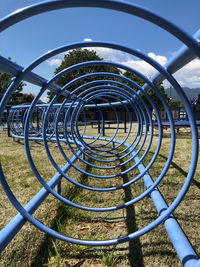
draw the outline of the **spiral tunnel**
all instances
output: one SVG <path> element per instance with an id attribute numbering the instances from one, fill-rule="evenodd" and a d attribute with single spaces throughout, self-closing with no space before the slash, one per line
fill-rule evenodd
<path id="1" fill-rule="evenodd" d="M 158 209 L 159 213 L 158 217 L 148 225 L 128 235 L 104 240 L 86 240 L 63 235 L 47 227 L 31 215 L 20 203 L 16 198 L 8 185 L 2 167 L 0 171 L 2 185 L 10 200 L 21 215 L 38 228 L 56 238 L 72 243 L 91 246 L 112 245 L 128 241 L 146 233 L 165 221 L 177 207 L 187 192 L 195 172 L 198 154 L 198 136 L 196 123 L 191 106 L 181 87 L 166 67 L 161 66 L 158 62 L 136 49 L 113 43 L 105 42 L 94 42 L 90 41 L 71 44 L 57 48 L 41 56 L 24 69 L 15 70 L 16 77 L 1 101 L 0 112 L 1 117 L 8 100 L 21 81 L 29 79 L 33 73 L 34 69 L 47 60 L 60 53 L 65 53 L 73 49 L 81 49 L 89 47 L 97 48 L 97 47 L 114 49 L 131 55 L 143 60 L 158 71 L 151 79 L 134 69 L 116 62 L 102 61 L 90 61 L 77 64 L 67 68 L 58 73 L 51 79 L 42 83 L 41 88 L 31 104 L 27 105 L 13 106 L 10 111 L 8 123 L 13 136 L 24 139 L 27 158 L 36 178 L 46 190 L 56 198 L 70 206 L 87 211 L 98 212 L 107 212 L 126 208 L 159 191 L 157 189 L 159 185 L 165 178 L 171 164 L 176 146 L 176 134 L 174 121 L 169 104 L 165 97 L 160 91 L 158 85 L 165 78 L 179 95 L 187 113 L 192 135 L 192 153 L 190 165 L 186 179 L 170 206 L 164 206 L 164 212 Z M 53 10 L 72 7 L 96 7 L 106 9 L 111 9 L 137 16 L 155 24 L 179 39 L 196 57 L 200 57 L 200 48 L 197 41 L 173 24 L 148 10 L 132 4 L 118 1 L 87 0 L 81 1 L 69 1 L 61 0 L 41 3 L 24 9 L 7 17 L 0 22 L 0 30 L 2 31 L 21 21 L 34 15 Z M 134 187 L 137 182 L 145 189 L 128 201 L 106 206 L 86 206 L 64 197 L 59 190 L 55 191 L 52 187 L 42 176 L 35 163 L 31 153 L 30 144 L 32 140 L 42 141 L 48 158 L 60 177 L 57 182 L 65 179 L 79 188 L 91 191 L 95 194 L 103 192 L 119 192 L 129 187 Z M 157 159 L 163 144 L 163 125 L 155 98 L 159 99 L 160 107 L 166 114 L 170 129 L 170 141 L 161 170 L 153 177 L 149 174 Z M 77 72 L 92 67 L 95 71 L 78 77 L 59 88 L 55 86 L 56 80 L 73 72 Z M 98 187 L 79 181 L 67 172 L 68 168 L 73 168 L 78 172 L 90 178 L 99 180 Z M 54 91 L 55 95 L 49 104 L 40 104 L 39 100 L 48 89 Z M 52 143 L 56 144 L 64 163 L 64 167 L 57 163 L 54 155 L 49 147 Z M 122 74 L 127 71 L 144 82 L 142 86 Z M 132 176 L 127 182 L 120 178 L 126 175 Z M 57 100 L 62 96 L 62 104 Z M 68 155 L 69 150 L 73 157 Z"/>

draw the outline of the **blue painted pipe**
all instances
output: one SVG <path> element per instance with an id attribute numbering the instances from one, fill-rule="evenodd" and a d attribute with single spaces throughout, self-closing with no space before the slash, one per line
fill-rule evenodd
<path id="1" fill-rule="evenodd" d="M 167 218 L 166 218 L 164 222 L 163 222 L 167 232 L 174 247 L 180 260 L 184 267 L 191 267 L 195 266 L 195 267 L 199 266 L 200 262 L 200 260 L 197 255 L 193 249 L 191 245 L 181 228 L 172 214 Z M 157 210 L 160 215 L 165 212 L 168 208 L 168 207 L 162 196 L 159 191 L 158 188 L 154 188 L 150 195 Z M 147 171 L 146 173 L 143 177 L 144 184 L 147 189 L 151 187 L 153 185 L 153 181 Z M 144 165 L 141 162 L 138 166 L 139 171 L 143 173 L 145 169 Z M 139 157 L 135 156 L 135 162 L 139 162 Z"/>
<path id="2" fill-rule="evenodd" d="M 2 252 L 12 239 L 20 230 L 26 222 L 25 218 L 19 213 L 0 231 L 0 252 Z M 32 199 L 24 208 L 28 213 L 33 214 L 46 198 L 48 196 L 49 192 L 44 188 L 42 188 Z M 60 182 L 61 177 L 63 176 L 58 173 L 52 177 L 48 184 L 51 188 L 54 188 Z M 62 167 L 63 172 L 67 172 L 70 169 L 71 165 L 67 163 L 63 168 Z M 78 159 L 75 156 L 71 158 L 71 161 L 74 162 Z M 81 155 L 81 152 L 77 153 Z"/>
<path id="3" fill-rule="evenodd" d="M 3 97 L 0 106 L 0 118 L 3 113 L 9 98 L 23 79 L 42 86 L 31 105 L 12 108 L 9 117 L 9 126 L 14 136 L 24 139 L 26 153 L 30 165 L 36 177 L 43 187 L 44 193 L 38 195 L 32 207 L 36 209 L 46 195 L 50 193 L 55 197 L 66 204 L 86 211 L 103 212 L 121 209 L 134 204 L 150 194 L 159 212 L 159 217 L 148 225 L 129 235 L 108 240 L 83 240 L 63 235 L 49 228 L 34 218 L 30 209 L 23 208 L 9 187 L 1 167 L 0 174 L 1 183 L 12 204 L 21 213 L 20 222 L 16 223 L 17 219 L 10 223 L 4 237 L 7 243 L 20 228 L 26 219 L 40 229 L 58 239 L 76 244 L 92 246 L 112 245 L 129 241 L 144 234 L 164 222 L 165 226 L 183 265 L 187 267 L 193 265 L 199 266 L 199 260 L 175 220 L 171 215 L 186 194 L 195 172 L 198 155 L 198 134 L 193 112 L 189 102 L 182 89 L 171 74 L 177 70 L 196 56 L 200 56 L 199 35 L 199 31 L 195 37 L 191 37 L 181 29 L 165 19 L 142 7 L 129 3 L 112 0 L 67 0 L 61 0 L 41 3 L 26 8 L 12 14 L 0 21 L 0 32 L 17 23 L 35 15 L 52 10 L 74 7 L 95 7 L 115 10 L 137 16 L 151 22 L 170 33 L 183 42 L 185 46 L 180 50 L 176 56 L 163 67 L 154 60 L 136 49 L 130 48 L 117 44 L 105 42 L 86 42 L 67 45 L 53 50 L 39 57 L 28 66 L 23 68 L 0 57 L 0 70 L 12 74 L 15 78 Z M 192 134 L 192 156 L 189 170 L 184 184 L 179 193 L 168 208 L 157 189 L 159 184 L 165 176 L 172 161 L 176 143 L 175 126 L 171 111 L 165 99 L 155 85 L 166 78 L 179 95 L 185 107 Z M 52 79 L 46 80 L 39 76 L 34 74 L 33 70 L 45 61 L 57 54 L 84 47 L 99 47 L 115 49 L 129 54 L 147 62 L 159 72 L 150 80 L 141 73 L 131 68 L 118 63 L 102 61 L 93 61 L 76 64 L 56 74 Z M 115 191 L 131 185 L 140 180 L 144 179 L 146 191 L 127 202 L 105 208 L 92 207 L 72 202 L 61 195 L 61 177 L 86 190 L 102 192 Z M 60 168 L 56 163 L 49 149 L 49 142 L 56 142 L 67 168 L 73 168 L 93 179 L 107 179 L 120 177 L 137 168 L 140 172 L 128 182 L 117 186 L 95 188 L 79 183 L 67 173 L 67 169 Z M 162 146 L 162 124 L 157 107 L 149 95 L 149 88 L 157 95 L 164 110 L 171 130 L 171 141 L 166 161 L 157 177 L 152 180 L 148 173 L 155 162 Z M 56 176 L 49 183 L 45 182 L 33 160 L 29 144 L 30 140 L 39 140 L 43 142 L 45 147 L 47 156 L 57 172 Z M 89 67 L 102 67 L 117 68 L 127 71 L 141 79 L 145 83 L 142 87 L 121 74 L 115 74 L 108 71 L 83 75 L 71 81 L 61 88 L 55 85 L 56 79 L 73 71 Z M 88 122 L 86 114 L 87 109 L 95 109 L 99 115 L 99 128 L 96 136 L 87 136 Z M 112 137 L 105 137 L 105 121 L 104 111 L 107 107 L 115 113 L 116 130 Z M 117 139 L 120 134 L 118 109 L 121 107 L 129 116 L 129 129 L 123 141 Z M 124 166 L 126 170 L 108 174 L 98 175 L 85 170 L 74 163 L 75 159 L 79 159 L 84 166 L 90 166 L 97 169 L 116 169 Z M 153 143 L 155 143 L 154 126 L 151 113 L 154 109 L 159 131 L 158 140 L 152 156 L 146 167 L 142 163 L 149 153 Z M 55 91 L 55 96 L 48 105 L 38 106 L 38 100 L 47 90 Z M 68 158 L 64 150 L 63 145 L 67 145 L 74 155 L 73 159 Z M 34 119 L 40 106 L 41 121 L 34 125 Z M 64 95 L 65 99 L 61 105 L 55 103 L 60 95 Z M 131 111 L 135 114 L 137 121 L 133 122 L 131 118 Z M 82 115 L 84 124 L 80 127 L 79 120 Z M 136 124 L 137 128 L 133 137 L 132 129 Z M 70 86 L 76 89 L 69 93 Z M 56 184 L 57 191 L 52 190 Z M 124 117 L 124 127 L 126 123 L 126 117 Z M 93 159 L 94 163 L 90 163 L 89 159 Z M 116 163 L 121 159 L 124 163 Z M 15 224 L 16 230 L 11 229 Z M 178 240 L 182 240 L 181 244 Z"/>

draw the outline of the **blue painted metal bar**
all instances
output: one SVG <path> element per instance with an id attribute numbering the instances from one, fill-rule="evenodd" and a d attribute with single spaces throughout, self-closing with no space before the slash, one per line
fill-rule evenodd
<path id="1" fill-rule="evenodd" d="M 4 239 L 5 246 L 27 220 L 40 229 L 58 239 L 76 244 L 92 246 L 112 245 L 129 241 L 144 234 L 164 222 L 165 226 L 183 265 L 187 267 L 199 265 L 199 260 L 174 218 L 171 214 L 181 202 L 189 187 L 196 169 L 198 154 L 198 135 L 193 110 L 181 87 L 171 74 L 182 67 L 194 58 L 200 55 L 200 47 L 199 42 L 200 30 L 194 37 L 187 35 L 184 31 L 158 15 L 146 9 L 130 3 L 112 0 L 67 0 L 52 1 L 41 3 L 25 8 L 10 15 L 0 21 L 0 32 L 17 23 L 35 15 L 57 9 L 76 7 L 96 7 L 114 10 L 137 16 L 151 22 L 170 33 L 183 42 L 185 46 L 163 67 L 154 60 L 140 51 L 117 44 L 105 42 L 83 42 L 63 46 L 48 52 L 37 59 L 24 69 L 0 56 L 0 70 L 16 77 L 4 95 L 0 105 L 0 118 L 3 113 L 8 100 L 21 81 L 27 80 L 40 86 L 40 90 L 29 107 L 22 106 L 11 108 L 9 118 L 10 128 L 14 136 L 24 139 L 26 153 L 30 165 L 36 177 L 44 187 L 24 209 L 14 195 L 6 180 L 3 170 L 0 164 L 0 175 L 1 183 L 12 204 L 20 213 L 1 233 Z M 118 210 L 134 204 L 150 194 L 159 213 L 158 218 L 146 226 L 126 236 L 105 240 L 85 240 L 63 235 L 47 227 L 31 215 L 48 194 L 50 193 L 65 204 L 87 211 L 102 212 Z M 187 177 L 180 191 L 168 208 L 157 188 L 159 184 L 165 176 L 172 161 L 176 144 L 175 125 L 171 110 L 165 98 L 155 85 L 166 78 L 179 95 L 185 108 L 192 135 L 192 155 Z M 113 49 L 129 54 L 143 60 L 159 71 L 150 79 L 134 69 L 118 63 L 103 61 L 92 61 L 76 64 L 61 71 L 48 81 L 32 72 L 38 66 L 50 58 L 60 53 L 66 53 L 72 49 L 79 49 L 87 47 L 99 47 Z M 127 202 L 103 208 L 86 206 L 72 202 L 61 195 L 61 178 L 66 179 L 77 186 L 87 190 L 102 192 L 115 191 L 131 185 L 140 180 L 144 180 L 146 191 Z M 152 180 L 148 173 L 157 158 L 162 147 L 163 125 L 157 107 L 148 93 L 148 89 L 153 90 L 159 100 L 166 115 L 171 132 L 171 141 L 167 158 L 159 175 Z M 139 169 L 139 173 L 129 181 L 118 186 L 94 188 L 78 182 L 66 172 L 71 167 L 91 178 L 107 179 L 120 177 L 137 168 Z M 58 173 L 46 184 L 33 160 L 29 144 L 29 140 L 42 140 L 49 160 Z M 144 83 L 143 87 L 120 74 L 109 73 L 112 70 L 96 73 L 90 73 L 76 78 L 61 88 L 54 84 L 55 80 L 62 76 L 74 71 L 89 67 L 101 67 L 108 69 L 116 68 L 127 71 L 141 79 Z M 99 117 L 97 135 L 87 136 L 88 124 L 86 113 L 88 109 L 95 109 Z M 116 129 L 112 137 L 104 138 L 106 118 L 104 112 L 106 108 L 115 114 Z M 124 131 L 126 131 L 126 112 L 129 117 L 129 129 L 123 141 L 118 140 L 119 127 L 118 107 L 123 108 L 124 116 Z M 67 163 L 63 169 L 58 166 L 48 146 L 50 141 L 56 141 L 61 154 Z M 152 110 L 154 110 L 159 132 L 154 152 L 146 168 L 142 163 L 148 154 L 154 140 L 154 124 L 152 118 Z M 110 175 L 110 173 L 101 175 L 90 172 L 74 164 L 76 159 L 80 160 L 83 165 L 98 169 L 115 170 L 123 166 L 125 170 Z M 37 105 L 39 99 L 47 89 L 56 91 L 56 95 L 48 105 L 41 106 Z M 132 137 L 132 121 L 129 109 L 135 113 L 137 129 Z M 63 149 L 63 142 L 75 156 L 71 160 Z M 64 95 L 65 99 L 61 105 L 55 104 L 60 95 Z M 41 121 L 39 122 L 38 110 L 40 107 Z M 83 123 L 80 128 L 80 121 L 81 115 Z M 124 163 L 115 163 L 122 159 Z M 37 123 L 33 122 L 37 115 Z M 76 88 L 71 92 L 67 89 Z M 95 163 L 90 163 L 90 158 Z M 57 190 L 52 190 L 55 185 Z"/>
<path id="2" fill-rule="evenodd" d="M 0 251 L 1 253 L 4 249 L 12 239 L 20 230 L 23 226 L 25 224 L 26 220 L 19 212 L 0 232 Z M 49 193 L 45 188 L 42 188 L 32 199 L 24 208 L 31 214 L 33 214 L 42 203 Z M 62 176 L 62 175 L 58 173 L 52 177 L 48 184 L 51 188 L 54 188 L 59 183 Z M 70 168 L 71 166 L 68 162 L 62 169 L 63 172 L 67 172 Z M 75 162 L 77 159 L 77 157 L 73 156 L 71 160 L 71 162 Z M 81 152 L 76 153 L 81 155 Z"/>
<path id="3" fill-rule="evenodd" d="M 126 110 L 124 110 L 124 133 L 126 133 L 127 129 L 126 130 L 127 125 L 126 112 Z"/>
<path id="4" fill-rule="evenodd" d="M 175 54 L 175 55 L 170 58 L 164 66 L 167 71 L 172 74 L 179 70 L 189 63 L 190 62 L 197 57 L 193 50 L 189 49 L 187 46 L 183 45 Z M 162 82 L 165 78 L 163 75 L 158 72 L 157 72 L 151 79 L 154 84 L 158 84 Z M 194 40 L 195 38 L 200 45 L 200 28 L 193 36 Z M 144 85 L 145 90 L 146 90 L 150 89 L 148 85 Z"/>
<path id="5" fill-rule="evenodd" d="M 14 77 L 16 77 L 24 68 L 21 66 L 1 56 L 0 57 L 0 71 L 1 71 L 10 75 Z M 48 81 L 46 79 L 32 72 L 25 76 L 24 81 L 26 81 L 38 86 L 42 86 L 41 87 Z M 56 93 L 60 88 L 58 85 L 54 84 L 52 84 L 48 89 Z M 67 94 L 68 93 L 64 94 L 67 95 Z"/>
<path id="6" fill-rule="evenodd" d="M 56 190 L 57 194 L 61 194 L 61 179 L 60 179 L 57 184 L 56 186 Z"/>
<path id="7" fill-rule="evenodd" d="M 172 214 L 164 221 L 164 225 L 171 241 L 175 249 L 180 260 L 184 267 L 196 267 L 200 266 L 200 260 L 195 252 L 192 247 L 189 241 L 185 235 L 181 228 Z M 150 195 L 159 214 L 160 215 L 165 212 L 168 208 L 168 206 L 159 191 L 158 188 L 154 188 L 154 189 L 150 194 Z M 149 175 L 147 171 L 143 177 L 144 183 L 146 189 L 150 188 L 153 184 L 154 183 L 150 175 Z M 145 168 L 143 164 L 141 162 L 138 166 L 139 172 L 144 173 Z M 134 159 L 136 163 L 140 160 L 138 156 L 137 155 Z"/>

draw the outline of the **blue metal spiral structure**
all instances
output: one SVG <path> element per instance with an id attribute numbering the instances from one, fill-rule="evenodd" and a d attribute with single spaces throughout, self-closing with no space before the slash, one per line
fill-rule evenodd
<path id="1" fill-rule="evenodd" d="M 144 234 L 163 223 L 182 263 L 185 266 L 200 266 L 200 261 L 172 214 L 184 197 L 191 183 L 196 169 L 198 154 L 198 137 L 197 126 L 191 106 L 181 87 L 171 74 L 176 71 L 195 58 L 200 56 L 199 31 L 193 37 L 165 19 L 144 8 L 124 1 L 106 0 L 59 0 L 40 3 L 23 9 L 8 16 L 0 21 L 0 28 L 1 32 L 29 17 L 53 10 L 74 7 L 95 7 L 119 11 L 142 18 L 158 26 L 171 34 L 181 41 L 184 45 L 172 59 L 163 67 L 150 57 L 135 49 L 112 43 L 104 42 L 84 42 L 76 43 L 57 48 L 43 55 L 24 68 L 0 56 L 0 70 L 15 77 L 0 103 L 0 117 L 2 116 L 8 100 L 21 81 L 28 81 L 42 87 L 30 105 L 13 106 L 10 111 L 8 123 L 13 137 L 23 138 L 27 157 L 30 165 L 36 177 L 44 188 L 24 207 L 18 201 L 9 186 L 1 166 L 0 171 L 1 184 L 10 200 L 19 213 L 0 233 L 0 250 L 3 250 L 12 238 L 20 229 L 27 220 L 46 233 L 58 239 L 76 244 L 91 246 L 111 245 L 129 241 Z M 134 204 L 147 196 L 151 196 L 159 214 L 156 220 L 129 235 L 108 240 L 85 240 L 63 235 L 49 228 L 32 216 L 33 213 L 49 193 L 66 204 L 83 210 L 97 212 L 104 212 L 122 209 Z M 170 206 L 167 206 L 157 187 L 165 176 L 168 170 L 174 155 L 176 137 L 173 116 L 166 100 L 156 85 L 165 79 L 168 81 L 180 97 L 187 113 L 192 135 L 192 155 L 188 174 L 180 191 Z M 48 81 L 32 72 L 35 68 L 48 59 L 60 53 L 74 49 L 88 47 L 97 47 L 110 48 L 125 52 L 142 59 L 156 69 L 157 73 L 151 78 L 147 78 L 141 73 L 122 64 L 104 61 L 93 61 L 77 64 L 63 70 Z M 72 202 L 60 194 L 60 186 L 61 178 L 69 181 L 79 187 L 96 192 L 107 192 L 120 190 L 132 185 L 137 181 L 142 180 L 145 186 L 144 192 L 128 202 L 103 208 L 86 206 Z M 150 95 L 149 90 L 153 91 L 161 101 L 163 108 L 166 112 L 171 130 L 171 141 L 167 159 L 160 174 L 152 179 L 148 172 L 156 160 L 162 145 L 162 124 L 158 109 Z M 127 71 L 141 78 L 144 82 L 144 87 L 121 75 L 110 72 L 99 72 L 86 74 L 71 81 L 61 88 L 53 82 L 61 76 L 78 69 L 102 65 Z M 71 177 L 66 172 L 72 167 L 87 176 L 99 179 L 105 179 L 116 178 L 124 175 L 135 169 L 139 170 L 139 174 L 132 178 L 129 182 L 110 187 L 96 188 L 82 184 Z M 29 140 L 38 140 L 43 141 L 47 156 L 58 173 L 46 183 L 34 163 L 29 146 Z M 154 142 L 154 132 L 152 114 L 154 108 L 159 132 L 156 148 L 148 164 L 144 166 L 143 162 Z M 106 120 L 105 109 L 111 110 L 115 117 L 115 130 L 113 136 L 109 138 L 105 137 L 105 130 Z M 88 110 L 95 110 L 98 131 L 96 136 L 86 136 L 87 127 L 92 123 L 86 117 Z M 58 166 L 49 148 L 49 140 L 56 143 L 66 163 L 62 168 Z M 98 169 L 108 170 L 106 175 L 94 174 L 82 169 L 74 163 L 78 159 L 85 165 Z M 118 140 L 118 132 L 120 123 L 118 107 L 126 114 L 124 121 L 124 130 L 126 134 L 123 140 Z M 48 104 L 38 104 L 39 100 L 46 90 L 50 90 L 56 93 L 52 101 Z M 124 166 L 124 171 L 109 175 L 109 170 Z M 63 144 L 67 145 L 73 155 L 72 159 L 68 157 L 63 148 Z M 66 97 L 62 104 L 57 104 L 57 100 L 60 95 Z M 95 164 L 91 163 L 89 159 L 95 160 Z M 136 121 L 131 118 L 135 113 Z M 131 134 L 134 127 L 135 135 Z M 52 189 L 57 185 L 57 191 Z M 72 85 L 75 89 L 70 92 Z"/>

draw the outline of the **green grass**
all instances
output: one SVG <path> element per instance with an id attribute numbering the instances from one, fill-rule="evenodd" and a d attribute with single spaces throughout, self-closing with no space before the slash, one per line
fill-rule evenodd
<path id="1" fill-rule="evenodd" d="M 106 252 L 108 253 L 102 252 L 102 265 L 103 267 L 106 266 L 115 267 L 117 264 L 117 262 L 119 258 L 119 256 L 115 256 L 115 251 L 114 249 L 110 252 Z"/>
<path id="2" fill-rule="evenodd" d="M 126 243 L 114 246 L 96 248 L 74 245 L 53 239 L 26 222 L 25 225 L 0 256 L 0 266 L 39 266 L 99 266 L 139 266 L 181 266 L 179 260 L 167 235 L 163 225 L 139 238 Z M 126 209 L 104 213 L 88 212 L 70 207 L 50 196 L 49 196 L 34 214 L 36 218 L 58 232 L 77 238 L 93 240 L 110 239 L 123 236 L 138 230 L 154 220 L 158 215 L 149 196 Z M 40 190 L 41 186 L 37 181 L 26 159 L 23 142 L 13 142 L 12 138 L 7 138 L 5 132 L 0 131 L 0 157 L 5 174 L 10 186 L 19 200 L 24 205 Z M 139 181 L 124 190 L 119 190 L 115 192 L 106 192 L 96 193 L 76 187 L 62 178 L 62 195 L 74 202 L 85 206 L 104 207 L 121 204 L 135 197 L 143 192 L 143 182 Z M 181 130 L 177 137 L 177 145 L 172 163 L 159 188 L 168 204 L 174 200 L 183 183 L 189 167 L 191 144 L 190 135 Z M 197 253 L 200 253 L 200 226 L 199 222 L 200 214 L 199 206 L 200 202 L 200 161 L 192 184 L 184 200 L 175 212 L 175 216 L 188 237 Z M 128 181 L 139 173 L 136 169 L 121 177 L 110 179 L 96 179 L 80 173 L 72 167 L 67 174 L 83 184 L 94 187 L 108 187 L 121 184 Z M 41 175 L 46 181 L 56 173 L 48 159 L 42 144 L 30 142 L 31 151 L 36 165 Z M 170 142 L 169 129 L 164 134 L 163 143 L 158 157 L 150 171 L 152 178 L 156 179 L 163 167 L 168 156 L 168 149 Z M 0 187 L 0 208 L 1 218 L 0 227 L 5 226 L 12 217 L 17 213 L 8 200 L 2 189 Z M 64 161 L 55 144 L 51 143 L 50 149 L 58 165 L 63 167 Z M 104 176 L 106 170 L 93 169 L 89 166 L 85 166 L 82 162 L 77 161 L 76 165 L 91 173 Z M 155 150 L 155 146 L 154 144 L 143 162 L 146 166 L 150 161 Z M 122 166 L 108 171 L 109 175 L 123 171 L 133 163 L 128 166 Z M 124 135 L 123 130 L 117 137 L 122 139 Z M 68 156 L 72 158 L 72 153 L 65 149 Z M 111 129 L 106 135 L 112 135 Z M 96 162 L 90 159 L 91 164 Z M 145 148 L 140 152 L 141 156 Z M 156 136 L 154 142 L 158 141 Z"/>

